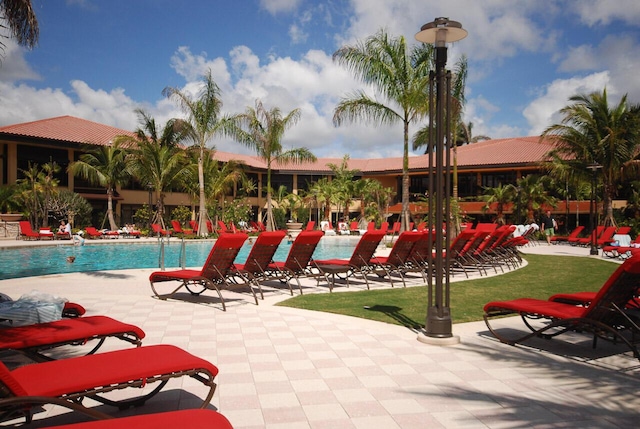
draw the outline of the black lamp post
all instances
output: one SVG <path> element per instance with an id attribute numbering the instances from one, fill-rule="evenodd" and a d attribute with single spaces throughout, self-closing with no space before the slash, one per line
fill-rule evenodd
<path id="1" fill-rule="evenodd" d="M 450 214 L 451 178 L 450 147 L 450 116 L 451 72 L 445 70 L 447 58 L 447 43 L 456 42 L 466 37 L 468 33 L 458 22 L 441 17 L 422 26 L 420 32 L 414 36 L 419 42 L 435 44 L 435 60 L 436 70 L 430 74 L 429 99 L 429 207 L 434 216 L 430 216 L 430 231 L 435 234 L 435 245 L 434 252 L 429 252 L 429 265 L 432 269 L 428 278 L 428 304 L 426 320 L 426 335 L 427 339 L 445 340 L 453 338 L 450 310 L 450 285 L 449 281 L 450 253 L 443 250 L 449 247 L 451 229 Z M 435 80 L 435 107 L 433 101 L 433 92 Z"/>
<path id="2" fill-rule="evenodd" d="M 597 238 L 596 232 L 597 228 L 597 224 L 596 220 L 597 214 L 596 191 L 597 179 L 597 172 L 603 167 L 595 161 L 590 164 L 586 167 L 592 172 L 592 187 L 591 191 L 590 214 L 591 238 L 591 242 L 590 255 L 598 255 Z"/>
<path id="3" fill-rule="evenodd" d="M 149 207 L 150 213 L 149 224 L 151 224 L 153 219 L 152 200 L 152 195 L 153 185 L 150 183 L 147 184 L 149 203 Z"/>

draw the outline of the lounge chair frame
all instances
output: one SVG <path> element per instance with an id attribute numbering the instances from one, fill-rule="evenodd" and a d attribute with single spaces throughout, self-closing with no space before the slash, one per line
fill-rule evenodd
<path id="1" fill-rule="evenodd" d="M 202 269 L 198 271 L 194 270 L 160 271 L 152 273 L 149 278 L 152 290 L 156 297 L 165 300 L 172 297 L 184 287 L 193 295 L 198 296 L 208 290 L 212 290 L 216 292 L 221 302 L 224 311 L 226 311 L 226 304 L 221 292 L 221 288 L 232 289 L 239 284 L 230 273 L 234 260 L 248 236 L 242 232 L 235 234 L 221 234 L 214 245 Z M 167 294 L 162 294 L 156 289 L 155 282 L 180 281 L 180 285 Z"/>
<path id="2" fill-rule="evenodd" d="M 587 308 L 566 303 L 525 298 L 511 301 L 492 302 L 485 305 L 484 320 L 491 333 L 503 343 L 514 345 L 534 337 L 553 338 L 569 331 L 585 332 L 593 335 L 593 346 L 596 346 L 598 338 L 614 342 L 621 342 L 628 347 L 636 358 L 640 360 L 640 352 L 632 339 L 640 333 L 640 328 L 635 320 L 636 316 L 626 310 L 626 305 L 637 293 L 640 276 L 640 256 L 635 256 L 626 261 L 616 270 L 597 294 Z M 518 314 L 531 332 L 514 338 L 508 338 L 493 328 L 489 319 Z M 532 326 L 530 320 L 545 320 L 549 322 L 541 327 Z"/>

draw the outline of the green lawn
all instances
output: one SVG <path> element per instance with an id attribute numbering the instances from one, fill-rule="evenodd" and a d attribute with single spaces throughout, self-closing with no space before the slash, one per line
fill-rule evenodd
<path id="1" fill-rule="evenodd" d="M 545 299 L 557 292 L 597 291 L 616 268 L 617 264 L 590 258 L 558 256 L 525 255 L 528 262 L 526 267 L 491 278 L 451 282 L 451 313 L 453 323 L 457 323 L 482 320 L 484 304 L 490 301 L 511 299 L 526 297 Z M 308 294 L 290 299 L 278 305 L 342 314 L 412 327 L 424 326 L 426 315 L 427 292 L 426 287 L 415 287 L 405 288 L 397 287 L 393 289 L 370 291 L 345 292 L 326 294 Z"/>

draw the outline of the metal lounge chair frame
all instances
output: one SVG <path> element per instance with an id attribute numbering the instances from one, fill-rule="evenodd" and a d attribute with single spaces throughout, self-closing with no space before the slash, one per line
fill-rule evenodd
<path id="1" fill-rule="evenodd" d="M 27 397 L 57 398 L 80 406 L 83 398 L 90 398 L 104 404 L 114 406 L 121 409 L 143 405 L 146 401 L 160 392 L 170 379 L 189 376 L 209 387 L 209 391 L 201 404 L 201 408 L 207 407 L 216 389 L 214 378 L 219 373 L 216 366 L 177 347 L 169 345 L 154 345 L 144 347 L 107 352 L 93 355 L 77 357 L 22 366 L 10 371 L 4 364 L 0 362 L 0 416 L 4 418 L 23 414 L 29 424 L 31 420 L 31 403 L 23 399 Z M 159 383 L 152 391 L 123 399 L 112 399 L 104 396 L 110 392 L 130 388 L 141 388 L 155 382 Z"/>
<path id="2" fill-rule="evenodd" d="M 220 288 L 233 289 L 232 279 L 229 275 L 234 261 L 244 242 L 248 238 L 247 234 L 238 233 L 236 234 L 221 234 L 212 248 L 201 270 L 186 269 L 182 270 L 153 272 L 149 278 L 152 290 L 159 299 L 167 299 L 173 297 L 178 291 L 184 287 L 193 295 L 199 295 L 208 290 L 215 290 L 221 302 L 224 311 L 226 311 L 226 305 Z M 178 281 L 182 284 L 167 294 L 160 294 L 156 288 L 156 282 Z"/>
<path id="3" fill-rule="evenodd" d="M 404 288 L 406 285 L 404 274 L 412 269 L 409 263 L 409 258 L 416 243 L 423 237 L 423 233 L 411 231 L 404 231 L 398 238 L 387 257 L 373 257 L 370 262 L 374 271 L 381 277 L 385 276 L 389 278 L 392 288 L 394 286 L 392 274 L 396 273 L 400 275 Z"/>
<path id="4" fill-rule="evenodd" d="M 335 284 L 335 277 L 341 278 L 345 280 L 348 288 L 349 284 L 349 277 L 357 273 L 361 275 L 365 281 L 368 290 L 370 288 L 369 281 L 366 275 L 374 270 L 370 262 L 378 246 L 386 234 L 386 230 L 379 229 L 367 231 L 361 238 L 356 246 L 351 257 L 348 261 L 338 259 L 320 260 L 313 260 L 312 264 L 324 277 L 328 285 L 331 293 Z"/>
<path id="5" fill-rule="evenodd" d="M 593 345 L 595 348 L 598 338 L 623 343 L 631 350 L 636 358 L 640 360 L 640 353 L 637 347 L 627 334 L 637 335 L 640 331 L 637 321 L 637 316 L 624 309 L 637 293 L 640 276 L 640 256 L 634 256 L 626 261 L 613 273 L 593 299 L 588 307 L 579 306 L 563 302 L 526 298 L 507 301 L 490 302 L 484 306 L 484 320 L 491 333 L 503 343 L 514 345 L 535 337 L 552 338 L 570 331 L 584 332 L 593 334 Z M 515 338 L 507 338 L 494 329 L 490 323 L 490 319 L 513 314 L 520 315 L 525 325 L 531 332 Z M 530 321 L 543 319 L 549 322 L 539 327 L 533 326 Z"/>

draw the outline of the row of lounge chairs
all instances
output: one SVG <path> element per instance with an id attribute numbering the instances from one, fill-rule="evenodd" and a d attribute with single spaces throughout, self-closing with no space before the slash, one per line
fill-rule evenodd
<path id="1" fill-rule="evenodd" d="M 63 313 L 67 317 L 53 322 L 0 329 L 0 351 L 18 351 L 32 360 L 28 364 L 11 368 L 0 362 L 0 419 L 5 421 L 24 416 L 28 424 L 32 419 L 32 410 L 46 404 L 62 406 L 101 421 L 75 424 L 69 427 L 78 428 L 160 427 L 194 427 L 231 428 L 230 422 L 221 414 L 205 408 L 210 402 L 216 387 L 214 380 L 218 373 L 218 367 L 180 348 L 170 345 L 140 345 L 146 333 L 136 326 L 120 322 L 105 316 L 84 316 L 84 310 L 79 304 L 67 304 Z M 169 380 L 186 376 L 195 379 L 209 388 L 198 410 L 186 410 L 114 419 L 104 413 L 83 405 L 83 400 L 89 398 L 103 404 L 120 408 L 138 407 L 160 392 Z M 98 343 L 84 355 L 55 361 L 49 351 L 62 346 L 81 346 L 87 343 Z M 133 344 L 138 347 L 99 353 L 95 353 L 107 338 L 117 338 Z M 125 398 L 123 394 L 112 394 L 116 391 L 127 391 L 131 394 Z M 140 390 L 149 384 L 149 389 Z"/>
<path id="2" fill-rule="evenodd" d="M 153 294 L 162 299 L 169 299 L 186 290 L 189 294 L 198 296 L 208 290 L 216 294 L 224 311 L 226 306 L 222 291 L 241 289 L 249 290 L 257 306 L 259 297 L 264 298 L 262 283 L 274 281 L 287 284 L 292 296 L 294 279 L 302 295 L 303 291 L 300 278 L 312 278 L 319 284 L 323 278 L 332 292 L 337 278 L 345 281 L 348 287 L 350 277 L 357 276 L 362 278 L 369 290 L 369 275 L 375 274 L 380 278 L 388 278 L 394 287 L 394 277 L 400 277 L 404 287 L 406 273 L 417 272 L 426 282 L 430 259 L 429 254 L 433 249 L 435 236 L 427 231 L 408 231 L 401 234 L 396 241 L 388 257 L 376 257 L 375 252 L 387 232 L 383 230 L 372 230 L 364 233 L 349 259 L 313 259 L 313 254 L 324 233 L 320 231 L 301 231 L 293 243 L 286 260 L 282 262 L 272 261 L 276 251 L 285 238 L 285 231 L 264 232 L 259 234 L 244 264 L 233 263 L 248 236 L 243 233 L 222 233 L 211 250 L 202 268 L 152 272 L 149 279 Z M 449 249 L 452 268 L 468 276 L 467 270 L 473 267 L 482 275 L 487 274 L 487 269 L 502 270 L 518 266 L 522 262 L 516 247 L 529 243 L 524 237 L 512 237 L 514 227 L 503 226 L 490 231 L 484 230 L 466 229 L 454 239 Z"/>
<path id="3" fill-rule="evenodd" d="M 71 235 L 62 231 L 54 232 L 53 233 L 49 227 L 40 228 L 38 231 L 34 231 L 29 221 L 19 221 L 19 238 L 26 240 L 37 240 L 48 239 L 52 240 L 56 239 L 67 240 L 73 239 Z M 124 229 L 116 231 L 102 230 L 98 230 L 94 227 L 88 225 L 84 230 L 85 236 L 89 238 L 117 238 L 121 237 L 130 238 L 136 238 L 140 236 L 140 231 Z"/>

